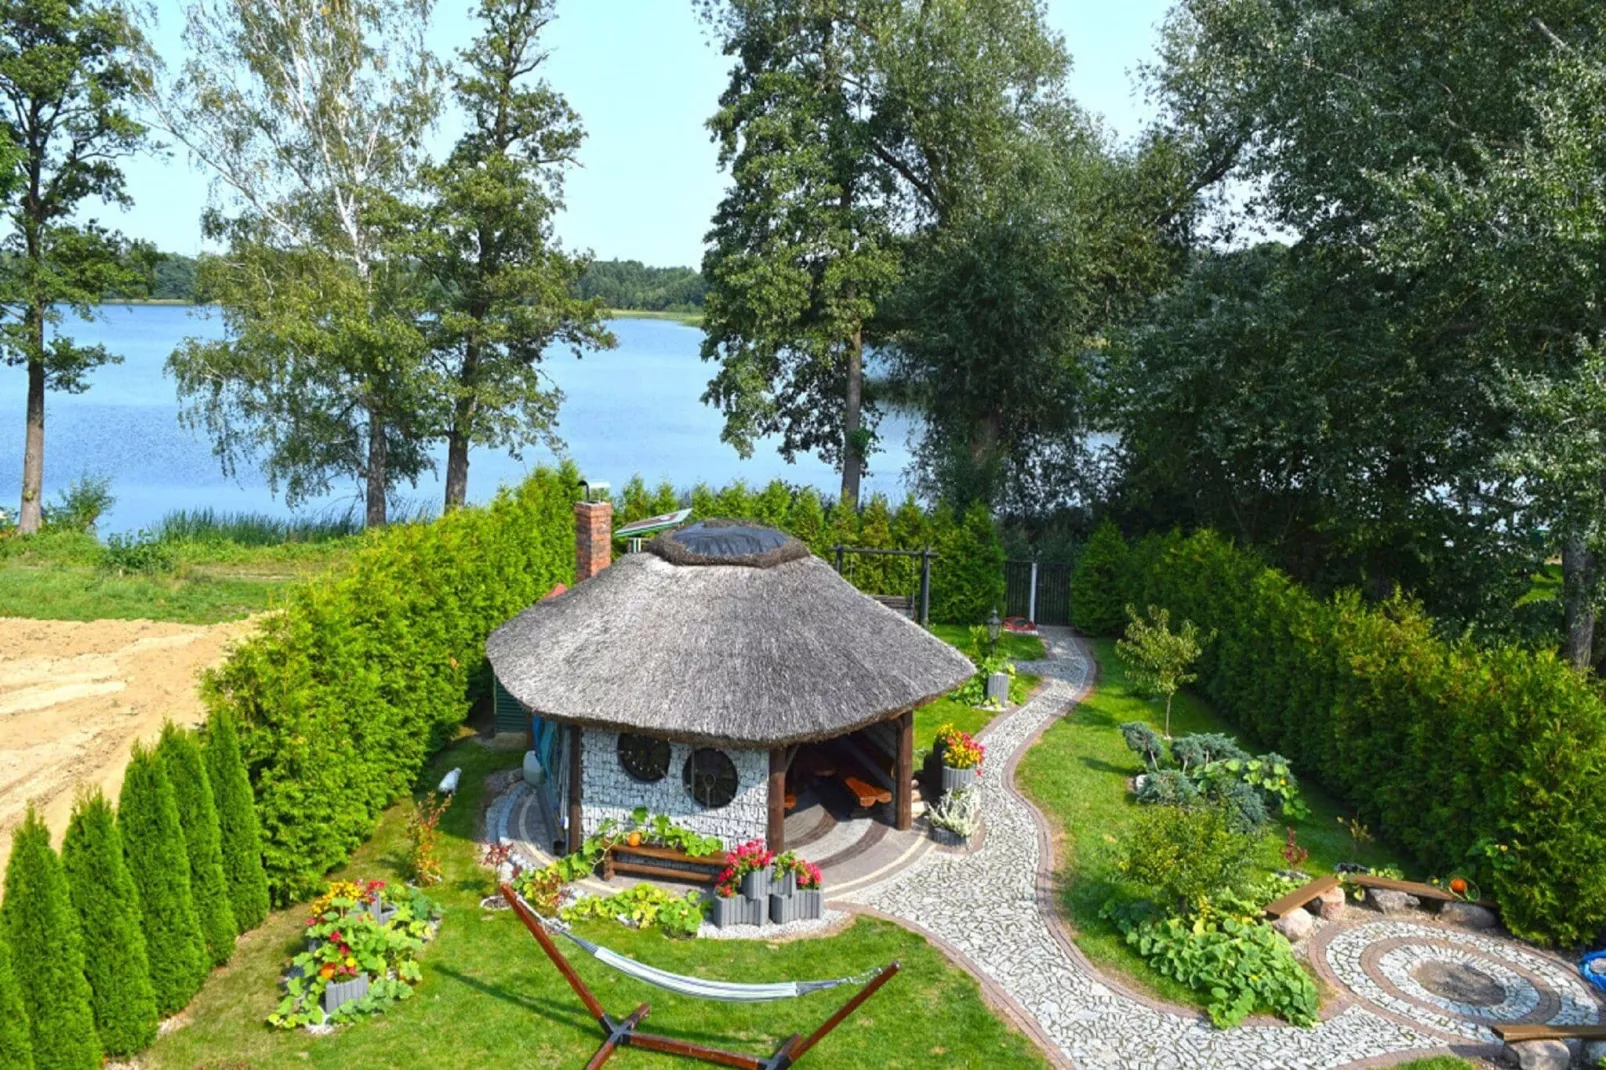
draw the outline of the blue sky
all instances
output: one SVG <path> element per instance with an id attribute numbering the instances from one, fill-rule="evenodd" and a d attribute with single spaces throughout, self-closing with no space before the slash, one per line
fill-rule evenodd
<path id="1" fill-rule="evenodd" d="M 713 110 L 726 78 L 726 61 L 708 41 L 689 0 L 559 0 L 557 21 L 549 28 L 547 77 L 581 115 L 588 133 L 579 168 L 568 179 L 567 209 L 557 222 L 558 235 L 567 245 L 605 258 L 632 258 L 659 265 L 699 263 L 704 231 L 724 185 L 703 122 Z M 1071 89 L 1085 108 L 1102 116 L 1111 132 L 1124 137 L 1135 134 L 1149 114 L 1133 79 L 1136 66 L 1151 57 L 1167 0 L 1047 0 L 1050 22 L 1065 37 L 1075 64 Z M 166 250 L 191 253 L 200 251 L 199 215 L 208 195 L 208 178 L 176 151 L 168 159 L 140 158 L 125 165 L 133 209 L 104 213 L 102 221 Z M 473 35 L 464 0 L 449 0 L 438 8 L 433 45 L 446 55 Z M 159 0 L 155 42 L 169 63 L 179 58 L 182 0 Z M 444 149 L 451 137 L 444 128 L 438 140 Z"/>

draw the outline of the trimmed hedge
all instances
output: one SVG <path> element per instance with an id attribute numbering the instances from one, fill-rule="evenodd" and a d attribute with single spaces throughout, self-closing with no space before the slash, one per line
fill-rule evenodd
<path id="1" fill-rule="evenodd" d="M 8 942 L 0 936 L 0 1066 L 8 1070 L 30 1070 L 34 1067 L 28 1021 L 18 981 L 12 968 Z"/>
<path id="2" fill-rule="evenodd" d="M 251 787 L 242 756 L 234 720 L 227 709 L 216 709 L 205 726 L 204 760 L 218 816 L 223 868 L 235 922 L 242 932 L 253 929 L 264 921 L 270 909 L 270 897 L 262 857 L 261 834 Z"/>
<path id="3" fill-rule="evenodd" d="M 214 711 L 227 711 L 236 724 L 255 793 L 268 886 L 280 904 L 312 895 L 326 872 L 345 860 L 372 832 L 380 811 L 410 790 L 426 759 L 456 733 L 475 698 L 488 687 L 483 648 L 489 632 L 561 583 L 572 583 L 574 558 L 573 509 L 579 472 L 567 465 L 558 470 L 539 468 L 517 489 L 504 489 L 489 506 L 459 509 L 432 523 L 397 525 L 369 534 L 344 565 L 291 592 L 284 607 L 204 680 L 203 692 Z"/>
<path id="4" fill-rule="evenodd" d="M 95 1026 L 106 1054 L 129 1056 L 147 1047 L 157 1036 L 158 1013 L 151 981 L 137 893 L 125 861 L 112 807 L 98 790 L 76 804 L 62 845 L 62 861 L 85 946 L 85 975 L 90 983 Z"/>
<path id="5" fill-rule="evenodd" d="M 1122 634 L 1126 623 L 1124 582 L 1127 548 L 1119 530 L 1107 519 L 1098 527 L 1077 559 L 1071 582 L 1070 620 L 1074 627 L 1088 635 L 1107 636 Z"/>
<path id="6" fill-rule="evenodd" d="M 231 956 L 238 933 L 223 868 L 218 817 L 200 748 L 194 733 L 181 729 L 169 721 L 164 725 L 157 751 L 172 785 L 189 862 L 192 897 L 211 965 L 224 965 Z"/>
<path id="7" fill-rule="evenodd" d="M 1352 593 L 1321 600 L 1214 533 L 1152 536 L 1133 544 L 1124 574 L 1124 600 L 1140 605 L 1155 604 L 1218 634 L 1199 661 L 1200 690 L 1226 715 L 1358 811 L 1360 817 L 1417 858 L 1430 874 L 1468 873 L 1498 901 L 1505 925 L 1518 936 L 1570 946 L 1593 940 L 1606 922 L 1606 710 L 1597 682 L 1580 675 L 1549 651 L 1442 640 L 1418 605 L 1400 598 L 1373 607 Z"/>
<path id="8" fill-rule="evenodd" d="M 40 1070 L 99 1070 L 103 1055 L 95 1028 L 89 984 L 85 978 L 83 941 L 60 860 L 52 848 L 48 831 L 36 810 L 31 805 L 14 838 L 5 877 L 5 900 L 0 916 L 29 1024 L 34 1066 Z"/>

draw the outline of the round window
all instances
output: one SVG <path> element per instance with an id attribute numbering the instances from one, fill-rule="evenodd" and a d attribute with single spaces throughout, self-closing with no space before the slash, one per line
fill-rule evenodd
<path id="1" fill-rule="evenodd" d="M 631 734 L 620 734 L 617 746 L 617 752 L 620 765 L 631 778 L 644 783 L 653 783 L 663 779 L 668 771 L 671 758 L 670 744 L 666 741 L 648 736 Z"/>
<path id="2" fill-rule="evenodd" d="M 705 808 L 716 809 L 728 805 L 735 797 L 739 784 L 737 772 L 730 758 L 721 751 L 711 748 L 697 748 L 686 760 L 683 771 L 684 785 L 696 803 Z"/>

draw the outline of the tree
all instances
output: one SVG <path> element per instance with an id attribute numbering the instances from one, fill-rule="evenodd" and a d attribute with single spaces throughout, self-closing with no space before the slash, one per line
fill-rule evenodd
<path id="1" fill-rule="evenodd" d="M 975 624 L 985 620 L 994 611 L 1002 613 L 1004 607 L 1006 558 L 996 525 L 987 507 L 978 500 L 949 524 L 952 513 L 945 507 L 937 512 L 935 526 L 940 533 L 938 549 L 940 556 L 933 566 L 930 616 L 936 622 Z"/>
<path id="2" fill-rule="evenodd" d="M 1070 618 L 1075 627 L 1089 635 L 1114 635 L 1119 633 L 1126 618 L 1124 611 L 1125 569 L 1127 557 L 1127 546 L 1118 529 L 1111 521 L 1106 520 L 1100 524 L 1077 557 L 1071 580 Z"/>
<path id="3" fill-rule="evenodd" d="M 153 988 L 159 1012 L 165 1015 L 180 1011 L 198 991 L 209 970 L 206 946 L 191 890 L 189 858 L 174 791 L 156 751 L 137 743 L 131 753 L 118 805 L 118 827 L 130 873 L 137 891 Z"/>
<path id="4" fill-rule="evenodd" d="M 34 1065 L 27 1012 L 11 960 L 8 941 L 0 937 L 0 1065 L 9 1070 L 33 1070 Z"/>
<path id="5" fill-rule="evenodd" d="M 201 749 L 193 733 L 165 723 L 157 751 L 172 786 L 190 866 L 190 881 L 193 900 L 212 965 L 223 965 L 231 957 L 238 930 L 232 911 L 230 893 L 224 873 L 219 820 Z"/>
<path id="6" fill-rule="evenodd" d="M 552 234 L 552 219 L 560 207 L 564 175 L 584 137 L 577 115 L 544 80 L 531 80 L 547 56 L 540 48 L 539 35 L 553 17 L 554 0 L 481 0 L 477 13 L 484 31 L 460 54 L 453 85 L 471 126 L 442 165 L 424 169 L 431 196 L 422 228 L 421 264 L 431 283 L 431 356 L 445 399 L 446 510 L 464 504 L 471 445 L 508 449 L 516 457 L 525 443 L 550 440 L 561 392 L 544 380 L 540 365 L 547 347 L 560 342 L 578 355 L 617 344 L 601 319 L 605 310 L 601 300 L 575 296 L 588 267 L 585 260 L 565 253 Z"/>
<path id="7" fill-rule="evenodd" d="M 1124 638 L 1117 641 L 1116 649 L 1129 678 L 1140 691 L 1152 697 L 1165 699 L 1165 739 L 1170 739 L 1171 710 L 1175 694 L 1180 687 L 1195 680 L 1198 674 L 1189 671 L 1202 651 L 1202 643 L 1209 640 L 1191 620 L 1184 620 L 1178 632 L 1171 632 L 1169 610 L 1150 605 L 1147 618 L 1139 614 L 1135 607 L 1128 605 L 1126 611 L 1129 621 Z"/>
<path id="8" fill-rule="evenodd" d="M 26 984 L 20 985 L 29 1025 L 33 1064 L 39 1070 L 98 1070 L 103 1058 L 91 1005 L 91 991 L 84 975 L 84 945 L 60 859 L 51 847 L 49 832 L 37 811 L 31 805 L 14 837 L 5 878 L 5 899 L 0 918 L 12 963 L 24 968 Z"/>
<path id="9" fill-rule="evenodd" d="M 260 827 L 253 794 L 233 718 L 226 708 L 219 706 L 208 715 L 203 753 L 208 781 L 213 793 L 219 824 L 223 870 L 233 915 L 240 932 L 250 931 L 265 920 L 270 907 L 270 896 L 263 862 Z"/>
<path id="10" fill-rule="evenodd" d="M 363 483 L 368 525 L 385 523 L 388 491 L 430 466 L 426 443 L 436 421 L 438 399 L 426 367 L 419 280 L 405 253 L 418 215 L 408 196 L 415 188 L 424 134 L 438 116 L 437 65 L 426 44 L 432 0 L 199 1 L 188 8 L 186 38 L 192 54 L 171 84 L 152 83 L 151 103 L 196 159 L 214 172 L 228 201 L 205 214 L 205 234 L 229 246 L 226 254 L 202 258 L 201 283 L 221 307 L 227 337 L 214 341 L 189 338 L 169 358 L 190 425 L 205 427 L 227 473 L 243 458 L 260 456 L 264 472 L 292 503 L 328 490 L 336 479 L 352 477 Z"/>
<path id="11" fill-rule="evenodd" d="M 106 1054 L 126 1057 L 144 1049 L 156 1038 L 159 1019 L 142 928 L 138 895 L 126 862 L 112 807 L 98 790 L 77 801 L 62 845 L 62 862 L 85 947 L 85 974 L 90 986 L 95 1027 Z"/>
<path id="12" fill-rule="evenodd" d="M 26 421 L 19 528 L 24 534 L 39 530 L 42 518 L 46 392 L 53 389 L 76 393 L 88 389 L 87 372 L 117 359 L 102 346 L 80 346 L 58 332 L 47 338 L 69 310 L 87 320 L 107 292 L 137 288 L 141 277 L 125 257 L 125 242 L 86 216 L 93 203 L 128 204 L 120 161 L 140 148 L 146 131 L 126 107 L 135 85 L 134 59 L 144 44 L 120 6 L 83 0 L 7 0 L 0 4 L 0 97 L 4 104 L 5 151 L 0 153 L 0 194 L 9 233 L 0 244 L 0 360 L 27 370 Z"/>

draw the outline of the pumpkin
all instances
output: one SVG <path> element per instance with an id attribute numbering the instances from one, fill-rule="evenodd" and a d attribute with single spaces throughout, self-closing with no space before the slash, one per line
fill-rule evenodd
<path id="1" fill-rule="evenodd" d="M 628 836 L 627 840 L 629 847 L 639 847 L 642 841 L 642 837 L 640 831 L 633 831 Z"/>
<path id="2" fill-rule="evenodd" d="M 1468 883 L 1464 878 L 1456 877 L 1451 880 L 1449 884 L 1450 890 L 1458 895 L 1463 895 L 1467 892 Z"/>

